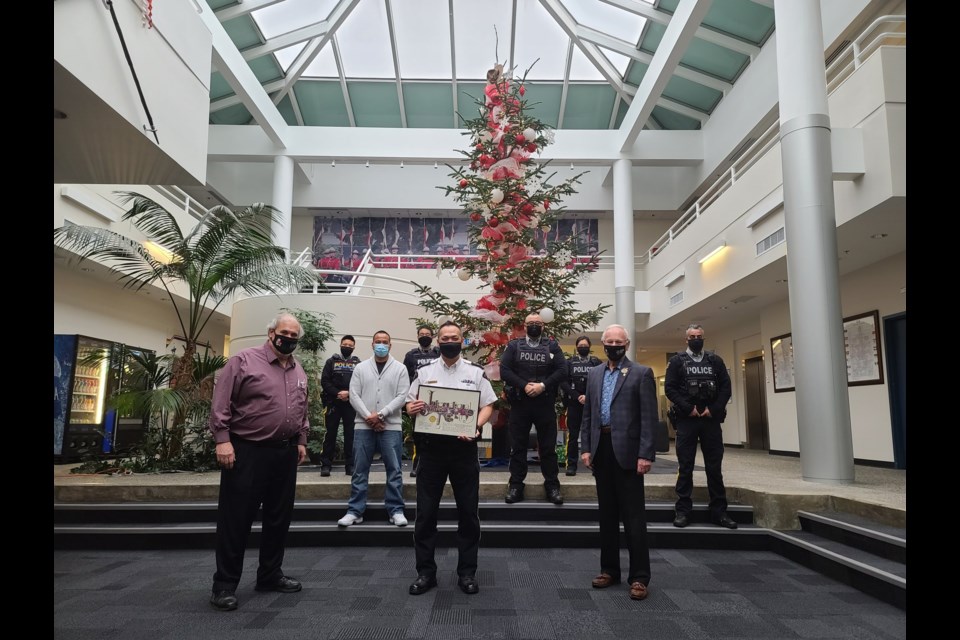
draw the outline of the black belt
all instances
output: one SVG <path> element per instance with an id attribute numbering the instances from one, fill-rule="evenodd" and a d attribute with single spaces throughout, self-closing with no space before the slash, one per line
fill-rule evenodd
<path id="1" fill-rule="evenodd" d="M 601 434 L 606 433 L 611 433 L 613 427 L 609 426 L 601 426 L 599 429 Z"/>
<path id="2" fill-rule="evenodd" d="M 295 446 L 298 444 L 299 436 L 295 436 L 291 438 L 282 440 L 253 440 L 232 436 L 230 440 L 234 440 L 257 447 L 272 448 L 285 448 L 291 446 Z"/>

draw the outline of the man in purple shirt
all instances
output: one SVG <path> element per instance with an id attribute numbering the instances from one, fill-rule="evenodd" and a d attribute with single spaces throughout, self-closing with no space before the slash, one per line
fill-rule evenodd
<path id="1" fill-rule="evenodd" d="M 301 332 L 301 325 L 293 315 L 283 313 L 268 324 L 268 340 L 263 346 L 246 348 L 229 359 L 218 378 L 213 395 L 209 426 L 216 442 L 216 457 L 221 469 L 216 542 L 216 570 L 210 602 L 217 610 L 228 611 L 238 608 L 235 592 L 240 579 L 247 539 L 258 510 L 262 507 L 262 529 L 256 591 L 300 592 L 301 583 L 284 575 L 281 567 L 284 554 L 284 543 L 292 517 L 296 485 L 297 467 L 306 458 L 306 440 L 309 427 L 307 412 L 307 377 L 301 365 L 292 356 Z"/>

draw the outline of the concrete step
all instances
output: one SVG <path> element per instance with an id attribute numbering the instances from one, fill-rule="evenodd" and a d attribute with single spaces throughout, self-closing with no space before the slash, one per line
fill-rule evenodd
<path id="1" fill-rule="evenodd" d="M 837 512 L 817 512 L 799 511 L 797 514 L 803 531 L 859 549 L 872 555 L 905 565 L 906 561 L 906 529 L 888 526 L 859 516 Z"/>

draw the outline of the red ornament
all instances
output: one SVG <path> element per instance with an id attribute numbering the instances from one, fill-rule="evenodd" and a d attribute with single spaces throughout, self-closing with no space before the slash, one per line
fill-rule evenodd
<path id="1" fill-rule="evenodd" d="M 549 209 L 550 204 L 549 200 L 546 200 L 546 198 L 543 202 L 544 209 Z"/>
<path id="2" fill-rule="evenodd" d="M 497 280 L 499 281 L 494 282 L 493 287 L 496 291 L 503 291 L 505 288 L 505 284 L 501 281 Z"/>
<path id="3" fill-rule="evenodd" d="M 522 84 L 518 90 L 518 92 L 522 97 L 525 93 L 525 88 Z"/>
<path id="4" fill-rule="evenodd" d="M 483 149 L 483 145 L 482 143 L 478 143 L 475 148 L 482 151 Z"/>
<path id="5" fill-rule="evenodd" d="M 525 214 L 528 214 L 533 211 L 533 205 L 528 202 L 521 206 L 521 212 Z"/>
<path id="6" fill-rule="evenodd" d="M 491 216 L 488 220 L 488 222 L 489 226 L 494 227 L 498 226 L 500 222 L 498 217 L 496 216 Z"/>
<path id="7" fill-rule="evenodd" d="M 533 142 L 531 142 L 527 144 L 525 148 L 527 152 L 534 153 L 537 149 L 537 145 Z"/>
<path id="8" fill-rule="evenodd" d="M 469 184 L 468 180 L 464 179 L 461 179 L 459 182 L 460 187 L 463 188 L 467 187 L 468 183 Z"/>
<path id="9" fill-rule="evenodd" d="M 517 134 L 515 138 L 515 143 L 519 145 L 523 144 L 526 140 L 522 133 L 521 134 Z"/>
<path id="10" fill-rule="evenodd" d="M 480 221 L 482 218 L 481 214 L 475 212 L 471 214 L 470 213 L 470 217 L 471 221 L 476 222 Z"/>

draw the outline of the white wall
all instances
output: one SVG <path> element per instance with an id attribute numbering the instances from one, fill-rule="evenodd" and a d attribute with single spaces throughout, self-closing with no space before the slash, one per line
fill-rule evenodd
<path id="1" fill-rule="evenodd" d="M 119 23 L 159 138 L 159 149 L 199 183 L 205 181 L 208 128 L 211 37 L 190 2 L 163 2 L 154 4 L 154 27 L 150 30 L 143 25 L 143 14 L 136 1 L 122 0 L 113 3 Z M 102 109 L 114 111 L 151 145 L 156 145 L 153 135 L 144 131 L 143 126 L 149 124 L 110 14 L 102 2 L 90 1 L 54 2 L 54 59 L 103 103 Z M 139 160 L 136 154 L 120 157 L 90 157 L 86 167 L 98 177 L 97 182 L 123 181 Z M 105 122 L 107 118 L 93 118 L 93 127 Z M 125 152 L 105 146 L 103 153 Z M 97 132 L 92 131 L 88 140 L 95 141 Z M 96 150 L 91 143 L 88 154 Z"/>
<path id="2" fill-rule="evenodd" d="M 845 317 L 878 309 L 880 320 L 880 344 L 883 351 L 882 318 L 906 311 L 905 295 L 899 292 L 906 284 L 906 253 L 898 255 L 842 277 L 840 284 L 842 311 Z M 884 358 L 884 384 L 849 387 L 849 394 L 854 455 L 856 459 L 893 462 L 893 453 L 885 355 Z M 795 392 L 774 393 L 769 354 L 770 338 L 791 332 L 788 303 L 770 305 L 762 311 L 760 321 L 765 357 L 766 391 L 771 450 L 799 452 L 799 443 Z"/>

